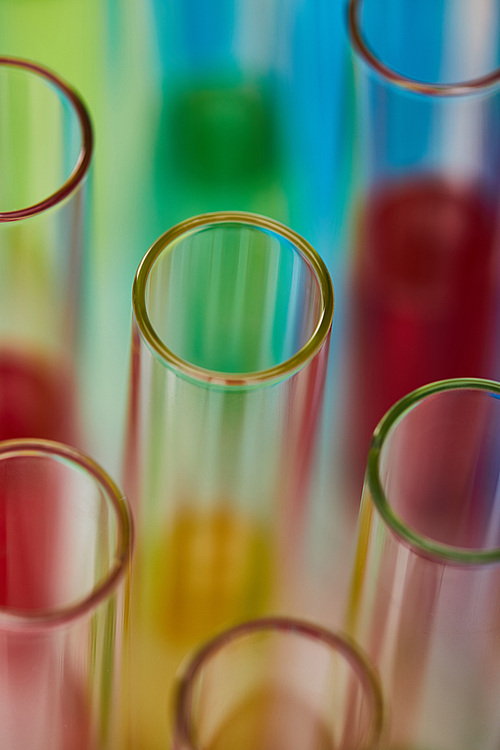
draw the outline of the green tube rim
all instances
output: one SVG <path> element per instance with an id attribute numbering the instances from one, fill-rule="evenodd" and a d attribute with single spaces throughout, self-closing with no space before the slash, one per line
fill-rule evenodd
<path id="1" fill-rule="evenodd" d="M 500 562 L 500 548 L 485 549 L 464 548 L 439 543 L 415 531 L 402 520 L 393 510 L 382 486 L 379 469 L 381 455 L 385 440 L 396 425 L 414 406 L 430 396 L 448 391 L 473 390 L 489 393 L 494 397 L 500 399 L 500 383 L 490 380 L 471 378 L 438 381 L 419 388 L 401 399 L 386 413 L 374 431 L 369 450 L 365 482 L 375 506 L 383 520 L 392 532 L 416 553 L 447 564 L 467 565 L 476 565 L 496 563 Z"/>

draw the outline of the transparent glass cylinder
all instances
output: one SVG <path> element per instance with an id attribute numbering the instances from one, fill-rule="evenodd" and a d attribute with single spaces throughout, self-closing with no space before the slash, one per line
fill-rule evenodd
<path id="1" fill-rule="evenodd" d="M 275 601 L 292 599 L 307 577 L 306 556 L 310 480 L 322 399 L 333 310 L 333 293 L 327 269 L 308 243 L 289 229 L 263 216 L 232 212 L 198 216 L 172 228 L 157 241 L 142 260 L 134 283 L 130 406 L 125 470 L 138 526 L 138 542 L 133 581 L 133 636 L 132 701 L 137 747 L 157 748 L 166 742 L 164 699 L 180 659 L 194 645 L 225 625 L 262 613 Z"/>
<path id="2" fill-rule="evenodd" d="M 450 380 L 434 383 L 417 390 L 402 399 L 384 416 L 373 436 L 368 459 L 358 530 L 358 541 L 351 586 L 348 629 L 378 667 L 391 716 L 390 746 L 410 750 L 465 750 L 472 747 L 485 750 L 499 746 L 500 724 L 497 705 L 500 692 L 500 515 L 499 496 L 500 458 L 500 385 L 496 382 L 477 379 Z"/>
<path id="3" fill-rule="evenodd" d="M 353 750 L 373 750 L 379 746 L 384 727 L 384 708 L 381 690 L 376 672 L 354 643 L 344 636 L 303 621 L 277 617 L 247 622 L 221 633 L 198 650 L 184 665 L 176 687 L 173 750 Z"/>
<path id="4" fill-rule="evenodd" d="M 132 531 L 129 510 L 122 493 L 104 471 L 88 457 L 62 444 L 40 440 L 2 441 L 0 448 L 0 745 L 11 750 L 104 750 L 118 747 L 121 726 L 119 714 L 128 576 L 132 543 Z"/>

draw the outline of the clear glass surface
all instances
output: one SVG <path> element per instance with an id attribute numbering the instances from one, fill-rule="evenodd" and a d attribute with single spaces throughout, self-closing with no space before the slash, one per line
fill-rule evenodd
<path id="1" fill-rule="evenodd" d="M 465 750 L 472 746 L 484 750 L 498 746 L 500 735 L 497 701 L 500 690 L 499 612 L 500 570 L 500 451 L 500 384 L 478 379 L 451 380 L 433 383 L 406 396 L 387 413 L 375 431 L 370 448 L 359 521 L 357 548 L 352 580 L 349 613 L 349 630 L 378 666 L 391 715 L 391 747 L 409 750 Z"/>
<path id="2" fill-rule="evenodd" d="M 172 228 L 155 243 L 143 260 L 134 283 L 130 407 L 125 465 L 127 489 L 138 520 L 138 542 L 133 581 L 132 628 L 134 637 L 132 675 L 133 746 L 151 750 L 165 746 L 167 733 L 164 697 L 168 695 L 175 669 L 187 650 L 222 626 L 264 612 L 276 598 L 290 599 L 307 574 L 303 556 L 308 514 L 309 485 L 320 411 L 333 309 L 332 287 L 326 268 L 312 248 L 290 229 L 263 217 L 238 212 L 198 216 Z"/>
<path id="3" fill-rule="evenodd" d="M 0 188 L 0 439 L 28 437 L 47 438 L 74 444 L 82 442 L 76 370 L 79 350 L 81 271 L 84 251 L 87 177 L 92 153 L 92 129 L 85 106 L 71 88 L 51 72 L 35 64 L 11 58 L 0 57 L 0 172 L 2 176 Z"/>
<path id="4" fill-rule="evenodd" d="M 15 440 L 0 443 L 0 745 L 11 750 L 69 750 L 110 750 L 118 746 L 121 727 L 119 712 L 127 587 L 132 541 L 132 529 L 128 507 L 121 492 L 103 470 L 89 458 L 73 449 L 51 441 Z"/>
<path id="5" fill-rule="evenodd" d="M 173 750 L 345 750 L 372 750 L 379 746 L 384 726 L 384 707 L 377 675 L 357 646 L 344 636 L 303 621 L 275 617 L 244 623 L 222 633 L 203 646 L 186 662 L 176 684 Z"/>

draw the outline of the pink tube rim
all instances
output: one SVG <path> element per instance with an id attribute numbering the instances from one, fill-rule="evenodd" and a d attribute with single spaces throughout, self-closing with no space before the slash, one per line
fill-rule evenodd
<path id="1" fill-rule="evenodd" d="M 129 506 L 123 493 L 109 476 L 94 460 L 84 453 L 72 447 L 52 441 L 40 439 L 18 439 L 0 442 L 0 462 L 13 458 L 32 456 L 43 457 L 65 464 L 75 470 L 81 470 L 91 477 L 99 487 L 102 494 L 108 499 L 116 514 L 117 534 L 116 548 L 107 573 L 92 589 L 86 596 L 68 605 L 54 608 L 27 610 L 0 606 L 0 629 L 14 630 L 18 629 L 45 630 L 67 625 L 93 611 L 115 591 L 129 569 L 132 555 L 134 536 L 133 522 Z"/>

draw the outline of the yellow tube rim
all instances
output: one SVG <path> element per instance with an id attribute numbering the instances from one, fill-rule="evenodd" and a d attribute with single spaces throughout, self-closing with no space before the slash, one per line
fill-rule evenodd
<path id="1" fill-rule="evenodd" d="M 328 338 L 333 321 L 334 297 L 332 283 L 327 267 L 313 247 L 298 234 L 284 225 L 267 217 L 245 212 L 229 211 L 202 214 L 183 221 L 167 231 L 153 244 L 141 261 L 134 280 L 132 295 L 133 313 L 141 336 L 155 356 L 160 362 L 192 380 L 213 385 L 249 388 L 288 378 L 309 362 L 320 350 Z M 210 370 L 196 365 L 178 356 L 166 346 L 157 334 L 148 315 L 146 303 L 146 292 L 148 279 L 153 266 L 162 253 L 176 240 L 187 233 L 220 224 L 250 226 L 289 241 L 303 260 L 308 265 L 317 281 L 320 292 L 321 309 L 314 331 L 303 347 L 287 360 L 267 369 L 245 373 L 230 373 Z"/>

